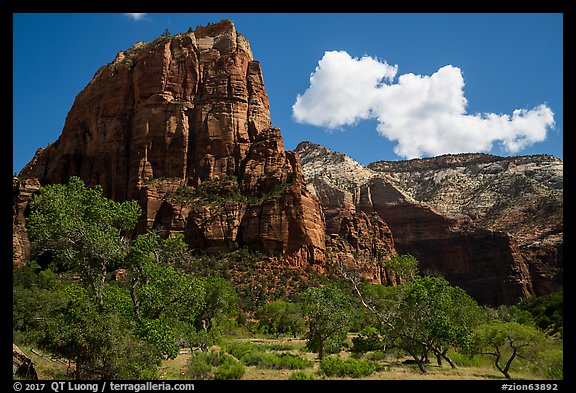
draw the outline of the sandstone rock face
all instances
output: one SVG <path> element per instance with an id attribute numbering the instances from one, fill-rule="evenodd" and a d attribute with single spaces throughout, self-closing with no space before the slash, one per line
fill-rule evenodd
<path id="1" fill-rule="evenodd" d="M 34 193 L 39 190 L 40 184 L 37 179 L 27 179 L 21 180 L 17 177 L 13 177 L 13 266 L 19 266 L 23 265 L 25 260 L 30 254 L 30 243 L 26 228 L 25 214 L 29 203 Z"/>
<path id="2" fill-rule="evenodd" d="M 561 289 L 563 260 L 563 163 L 561 159 L 549 155 L 502 157 L 484 154 L 460 154 L 440 156 L 432 158 L 393 162 L 377 162 L 370 164 L 369 168 L 386 175 L 389 180 L 416 199 L 425 203 L 443 215 L 476 227 L 505 232 L 513 236 L 530 269 L 534 293 L 541 295 Z"/>
<path id="3" fill-rule="evenodd" d="M 394 286 L 401 283 L 394 273 L 386 269 L 386 261 L 391 257 L 397 255 L 391 231 L 385 222 L 375 213 L 367 214 L 363 212 L 343 216 L 340 222 L 339 234 L 331 234 L 327 241 L 327 257 L 331 265 L 341 266 L 347 270 L 354 270 L 371 283 Z"/>
<path id="4" fill-rule="evenodd" d="M 481 303 L 494 305 L 515 303 L 522 298 L 535 294 L 541 295 L 559 289 L 557 281 L 542 278 L 561 269 L 554 256 L 562 254 L 562 248 L 549 245 L 545 252 L 531 243 L 532 250 L 530 257 L 518 239 L 511 233 L 454 214 L 450 215 L 446 210 L 455 208 L 448 203 L 444 211 L 423 201 L 417 190 L 429 184 L 430 179 L 446 177 L 433 162 L 414 166 L 414 170 L 428 171 L 425 180 L 407 176 L 414 160 L 389 164 L 404 168 L 403 172 L 384 171 L 381 166 L 379 171 L 364 167 L 350 158 L 309 142 L 303 142 L 297 147 L 303 166 L 303 173 L 310 190 L 319 196 L 326 218 L 326 227 L 332 234 L 346 216 L 364 212 L 378 215 L 387 225 L 391 231 L 394 247 L 397 253 L 410 253 L 419 260 L 421 270 L 442 275 L 453 284 L 462 287 Z M 450 204 L 463 196 L 455 192 Z M 467 200 L 472 207 L 475 202 Z"/>
<path id="5" fill-rule="evenodd" d="M 370 169 L 386 174 L 393 184 L 409 193 L 414 199 L 424 202 L 435 210 L 447 216 L 471 222 L 487 228 L 509 232 L 523 244 L 531 243 L 534 239 L 562 233 L 563 213 L 563 163 L 559 158 L 545 155 L 535 156 L 501 157 L 484 154 L 461 154 L 457 155 L 446 155 L 432 158 L 392 162 L 376 162 L 369 165 Z"/>
<path id="6" fill-rule="evenodd" d="M 39 151 L 20 174 L 27 178 L 38 178 L 42 184 L 63 183 L 72 175 L 80 176 L 88 186 L 102 184 L 106 196 L 118 201 L 129 199 L 139 199 L 145 213 L 139 226 L 140 233 L 151 227 L 163 228 L 166 234 L 183 233 L 190 246 L 216 253 L 244 245 L 256 250 L 284 253 L 299 263 L 322 263 L 324 259 L 324 225 L 319 203 L 303 184 L 300 163 L 295 153 L 285 151 L 280 130 L 271 127 L 269 105 L 260 65 L 253 57 L 248 41 L 237 31 L 231 21 L 225 20 L 188 33 L 159 38 L 151 43 L 140 42 L 117 55 L 113 62 L 99 69 L 93 79 L 77 97 L 67 117 L 62 134 L 56 142 Z"/>

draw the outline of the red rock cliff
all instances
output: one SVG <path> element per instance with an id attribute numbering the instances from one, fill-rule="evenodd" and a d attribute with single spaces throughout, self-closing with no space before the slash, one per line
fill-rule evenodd
<path id="1" fill-rule="evenodd" d="M 213 252 L 226 251 L 242 245 L 261 251 L 273 251 L 296 257 L 298 263 L 324 261 L 324 224 L 318 199 L 304 188 L 299 158 L 294 152 L 285 152 L 280 131 L 271 127 L 269 105 L 260 64 L 254 60 L 248 41 L 237 31 L 231 21 L 225 20 L 185 34 L 160 38 L 150 43 L 139 42 L 128 50 L 119 52 L 113 62 L 99 69 L 93 79 L 77 97 L 67 117 L 62 134 L 56 142 L 39 151 L 20 174 L 27 178 L 37 177 L 42 184 L 66 182 L 71 175 L 80 176 L 90 187 L 101 183 L 107 196 L 115 200 L 138 199 L 146 212 L 139 228 L 161 227 L 171 233 L 183 233 L 191 246 Z"/>

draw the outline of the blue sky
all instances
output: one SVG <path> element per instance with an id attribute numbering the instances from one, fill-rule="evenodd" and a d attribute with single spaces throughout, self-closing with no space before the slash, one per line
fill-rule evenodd
<path id="1" fill-rule="evenodd" d="M 18 173 L 39 149 L 58 139 L 75 97 L 89 82 L 98 68 L 113 60 L 118 51 L 127 49 L 139 40 L 152 41 L 167 29 L 173 34 L 223 19 L 233 19 L 238 31 L 248 38 L 255 58 L 261 62 L 265 84 L 270 101 L 273 126 L 281 128 L 286 149 L 294 149 L 299 142 L 308 140 L 346 154 L 364 164 L 379 160 L 394 160 L 459 151 L 480 151 L 502 155 L 550 154 L 563 158 L 563 14 L 529 13 L 509 14 L 380 14 L 376 13 L 296 14 L 145 14 L 138 18 L 119 13 L 14 14 L 13 83 L 13 170 Z"/>

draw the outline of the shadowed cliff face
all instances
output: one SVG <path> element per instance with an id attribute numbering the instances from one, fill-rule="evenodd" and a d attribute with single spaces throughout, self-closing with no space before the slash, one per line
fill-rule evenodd
<path id="1" fill-rule="evenodd" d="M 161 37 L 150 43 L 140 42 L 117 55 L 114 61 L 98 70 L 93 79 L 77 97 L 68 115 L 61 135 L 56 142 L 40 150 L 19 176 L 26 178 L 37 178 L 42 184 L 66 182 L 71 175 L 79 176 L 90 186 L 102 184 L 106 196 L 118 201 L 129 199 L 139 199 L 145 213 L 138 227 L 141 232 L 152 227 L 159 227 L 170 233 L 183 233 L 191 246 L 216 253 L 242 246 L 261 251 L 273 251 L 292 256 L 300 263 L 320 263 L 324 261 L 324 225 L 318 200 L 303 185 L 300 162 L 296 154 L 285 151 L 280 130 L 271 127 L 270 111 L 260 64 L 254 60 L 248 41 L 237 31 L 231 21 L 224 21 L 171 37 Z"/>
<path id="2" fill-rule="evenodd" d="M 475 202 L 471 199 L 479 190 L 466 193 L 453 191 L 449 202 L 445 203 L 444 210 L 423 201 L 424 187 L 432 189 L 434 180 L 450 182 L 450 173 L 468 173 L 467 177 L 453 179 L 460 189 L 467 187 L 473 190 L 475 184 L 488 183 L 490 178 L 479 179 L 460 157 L 438 157 L 434 159 L 381 164 L 378 171 L 363 166 L 346 156 L 306 141 L 297 147 L 303 166 L 303 173 L 310 190 L 319 196 L 325 214 L 327 232 L 336 234 L 346 217 L 361 212 L 378 215 L 389 227 L 397 254 L 410 253 L 419 260 L 421 270 L 446 277 L 452 284 L 460 286 L 481 303 L 490 305 L 511 304 L 530 295 L 542 295 L 561 288 L 562 247 L 562 243 L 554 243 L 550 239 L 558 239 L 556 235 L 543 242 L 537 234 L 531 238 L 520 236 L 522 243 L 512 233 L 501 230 L 504 221 L 514 228 L 510 214 L 512 206 L 499 216 L 491 208 L 492 215 L 477 213 L 478 219 L 473 220 L 463 214 L 451 214 L 450 211 L 458 211 L 458 200 L 464 200 L 470 210 Z M 476 201 L 478 209 L 513 200 L 509 193 L 516 192 L 527 197 L 524 191 L 504 188 L 497 193 L 499 198 L 496 202 L 486 195 Z M 532 227 L 541 228 L 536 233 L 550 233 L 545 228 L 562 226 L 561 205 L 553 207 L 552 221 L 531 222 Z M 492 168 L 491 172 L 496 172 L 495 161 L 502 165 L 504 158 L 479 155 L 474 160 Z M 500 184 L 519 184 L 518 180 L 510 183 L 508 174 L 502 172 Z M 557 167 L 553 166 L 552 175 L 542 175 L 542 179 L 558 179 Z M 531 193 L 529 198 L 545 203 L 547 199 L 538 194 Z M 528 232 L 520 223 L 517 227 L 520 235 Z M 521 215 L 517 217 L 522 223 L 527 221 Z M 494 224 L 487 225 L 491 216 Z M 426 176 L 420 175 L 426 170 Z"/>

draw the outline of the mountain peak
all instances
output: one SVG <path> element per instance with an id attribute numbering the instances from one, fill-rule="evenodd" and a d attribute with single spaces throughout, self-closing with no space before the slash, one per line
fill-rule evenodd
<path id="1" fill-rule="evenodd" d="M 300 263 L 321 263 L 324 256 L 324 230 L 319 203 L 306 189 L 302 179 L 300 162 L 294 152 L 285 152 L 281 131 L 271 127 L 269 101 L 264 85 L 260 63 L 254 60 L 247 40 L 237 32 L 232 21 L 225 20 L 172 36 L 168 32 L 150 43 L 139 42 L 129 49 L 118 54 L 113 62 L 100 68 L 91 82 L 77 95 L 58 140 L 39 152 L 20 174 L 26 178 L 38 178 L 41 184 L 66 183 L 70 176 L 79 176 L 88 186 L 101 185 L 106 196 L 114 200 L 137 199 L 145 211 L 137 231 L 162 227 L 168 234 L 183 233 L 190 247 L 213 253 L 224 252 L 242 246 L 259 251 L 282 253 Z"/>

